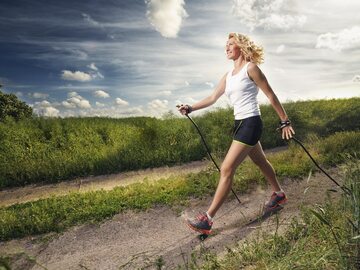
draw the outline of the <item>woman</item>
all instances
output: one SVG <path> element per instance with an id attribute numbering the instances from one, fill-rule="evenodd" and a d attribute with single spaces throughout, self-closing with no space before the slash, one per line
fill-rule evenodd
<path id="1" fill-rule="evenodd" d="M 221 166 L 220 179 L 217 189 L 211 204 L 207 211 L 199 215 L 193 220 L 188 220 L 188 225 L 193 229 L 201 233 L 207 234 L 211 233 L 211 228 L 213 223 L 213 219 L 216 213 L 225 200 L 230 190 L 236 169 L 247 156 L 258 166 L 271 186 L 273 190 L 270 200 L 266 205 L 266 209 L 276 208 L 277 206 L 286 202 L 287 198 L 284 192 L 281 188 L 277 180 L 274 169 L 266 158 L 259 140 L 262 132 L 262 121 L 260 115 L 260 110 L 257 97 L 259 87 L 265 93 L 279 117 L 283 139 L 290 139 L 295 133 L 291 125 L 287 115 L 264 75 L 257 65 L 263 63 L 263 49 L 252 42 L 247 36 L 236 33 L 229 33 L 228 40 L 226 46 L 227 59 L 233 60 L 234 68 L 223 76 L 219 83 L 211 95 L 198 102 L 193 105 L 180 105 L 179 110 L 181 114 L 188 114 L 192 112 L 209 106 L 213 104 L 225 93 L 234 107 L 235 124 L 234 128 L 233 141 Z"/>

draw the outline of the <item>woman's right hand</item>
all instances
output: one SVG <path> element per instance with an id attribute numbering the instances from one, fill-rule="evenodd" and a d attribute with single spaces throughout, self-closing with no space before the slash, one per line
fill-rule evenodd
<path id="1" fill-rule="evenodd" d="M 186 115 L 192 112 L 192 107 L 189 105 L 184 105 L 183 104 L 175 106 L 177 107 L 179 112 L 183 115 Z"/>

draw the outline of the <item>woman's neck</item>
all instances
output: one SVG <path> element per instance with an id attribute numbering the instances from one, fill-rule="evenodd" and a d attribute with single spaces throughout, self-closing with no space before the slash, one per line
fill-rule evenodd
<path id="1" fill-rule="evenodd" d="M 241 55 L 240 57 L 234 60 L 234 69 L 237 69 L 243 67 L 247 62 Z"/>

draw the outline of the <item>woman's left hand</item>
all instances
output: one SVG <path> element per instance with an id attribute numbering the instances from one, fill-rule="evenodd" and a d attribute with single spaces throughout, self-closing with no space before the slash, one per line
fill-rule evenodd
<path id="1" fill-rule="evenodd" d="M 281 129 L 282 133 L 282 139 L 286 139 L 287 140 L 291 139 L 293 134 L 295 134 L 295 132 L 291 125 L 287 125 L 289 126 L 286 126 Z"/>

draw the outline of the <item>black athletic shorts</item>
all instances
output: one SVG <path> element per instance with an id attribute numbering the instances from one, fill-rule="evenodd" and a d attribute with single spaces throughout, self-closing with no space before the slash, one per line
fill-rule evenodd
<path id="1" fill-rule="evenodd" d="M 233 140 L 249 146 L 255 146 L 260 139 L 262 133 L 263 125 L 262 120 L 260 116 L 254 116 L 252 117 L 247 118 L 240 120 L 235 120 L 234 129 Z"/>

